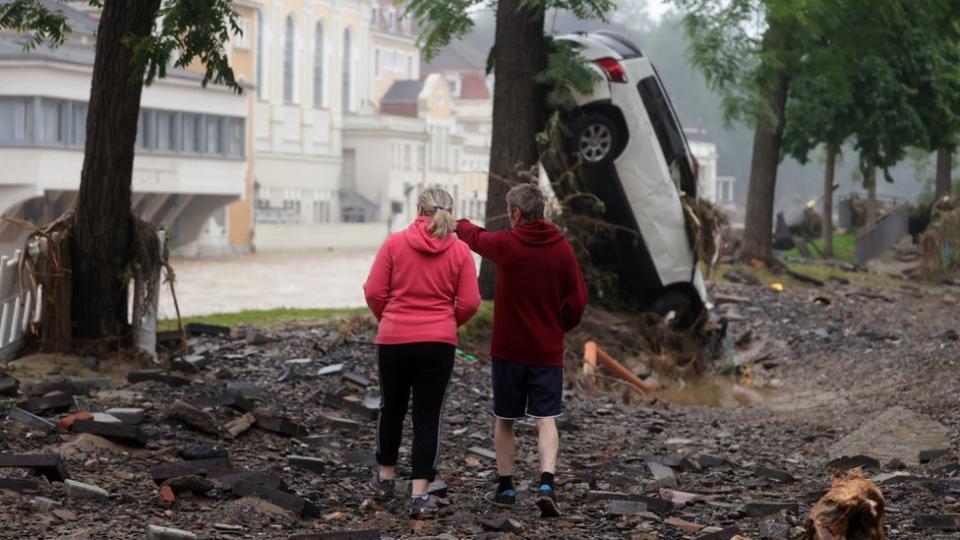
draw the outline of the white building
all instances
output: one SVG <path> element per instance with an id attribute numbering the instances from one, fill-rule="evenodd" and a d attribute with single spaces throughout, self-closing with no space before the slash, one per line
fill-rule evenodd
<path id="1" fill-rule="evenodd" d="M 47 223 L 72 207 L 78 193 L 83 157 L 87 108 L 94 55 L 92 44 L 97 21 L 65 5 L 64 9 L 75 33 L 58 49 L 43 47 L 24 52 L 24 35 L 0 33 L 0 170 L 0 212 L 38 224 Z M 245 195 L 247 100 L 225 88 L 201 88 L 199 76 L 178 69 L 143 92 L 133 179 L 133 211 L 142 219 L 167 226 L 172 234 L 174 248 L 187 253 L 196 252 L 203 224 L 219 209 Z M 21 245 L 28 231 L 4 222 L 0 226 L 0 248 L 8 252 Z"/>

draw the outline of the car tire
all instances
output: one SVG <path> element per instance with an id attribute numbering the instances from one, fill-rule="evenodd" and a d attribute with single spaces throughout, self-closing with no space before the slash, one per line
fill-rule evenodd
<path id="1" fill-rule="evenodd" d="M 578 157 L 581 163 L 588 166 L 600 166 L 609 164 L 618 156 L 621 150 L 621 135 L 617 126 L 607 115 L 587 112 L 575 116 L 569 125 L 571 136 L 570 143 L 572 152 Z"/>
<path id="2" fill-rule="evenodd" d="M 693 298 L 694 291 L 678 288 L 664 290 L 653 302 L 649 310 L 664 318 L 673 311 L 674 315 L 671 320 L 671 325 L 681 328 L 688 328 L 693 326 L 699 318 L 703 309 L 703 305 L 699 298 Z"/>

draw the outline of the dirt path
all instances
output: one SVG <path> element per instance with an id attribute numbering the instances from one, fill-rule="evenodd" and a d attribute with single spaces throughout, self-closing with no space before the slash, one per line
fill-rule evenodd
<path id="1" fill-rule="evenodd" d="M 767 398 L 746 407 L 682 406 L 662 401 L 646 402 L 635 392 L 615 384 L 613 390 L 588 389 L 577 377 L 565 397 L 559 479 L 566 516 L 545 522 L 533 512 L 530 488 L 536 474 L 536 448 L 532 425 L 520 426 L 518 478 L 523 496 L 515 511 L 498 510 L 481 501 L 496 479 L 492 460 L 470 448 L 491 449 L 488 364 L 483 353 L 477 363 L 458 361 L 447 407 L 441 478 L 450 489 L 442 519 L 416 524 L 404 519 L 404 501 L 382 504 L 366 497 L 374 427 L 361 406 L 346 404 L 376 394 L 371 324 L 361 321 L 317 328 L 293 329 L 261 339 L 196 338 L 193 351 L 212 360 L 187 386 L 173 388 L 157 383 L 122 384 L 75 399 L 86 410 L 135 405 L 148 409 L 142 429 L 149 440 L 142 450 L 114 444 L 95 436 L 31 432 L 18 422 L 0 420 L 0 452 L 62 452 L 72 477 L 107 489 L 109 500 L 82 500 L 66 495 L 63 484 L 41 482 L 39 493 L 20 494 L 0 489 L 0 538 L 142 538 L 148 523 L 188 530 L 203 538 L 280 538 L 312 532 L 314 538 L 365 538 L 421 537 L 476 538 L 509 533 L 526 538 L 730 538 L 736 529 L 749 538 L 794 538 L 814 502 L 830 485 L 829 461 L 841 450 L 901 456 L 902 465 L 885 458 L 867 476 L 883 475 L 889 538 L 956 538 L 956 531 L 924 528 L 929 523 L 960 528 L 951 515 L 960 512 L 960 467 L 955 451 L 918 465 L 919 450 L 956 449 L 960 427 L 959 344 L 948 331 L 957 329 L 957 290 L 890 291 L 868 298 L 849 288 L 777 292 L 726 285 L 722 292 L 750 298 L 751 303 L 730 308 L 734 338 L 750 332 L 756 344 L 751 380 Z M 178 450 L 197 444 L 217 445 L 227 451 L 231 468 L 257 471 L 282 479 L 289 492 L 316 505 L 318 517 L 309 520 L 255 497 L 240 497 L 220 478 L 205 495 L 181 495 L 173 505 L 161 502 L 149 470 L 157 464 L 176 461 Z M 226 391 L 250 396 L 259 411 L 280 414 L 303 425 L 311 436 L 285 437 L 256 426 L 234 439 L 202 434 L 164 416 L 176 398 L 206 407 L 220 425 L 242 416 L 241 406 L 223 399 Z M 630 355 L 629 323 L 605 314 L 599 318 L 622 342 L 610 346 L 624 360 Z M 343 372 L 317 375 L 319 367 L 344 364 Z M 38 496 L 63 504 L 54 510 L 36 502 Z M 576 370 L 580 351 L 570 350 L 569 367 Z M 0 477 L 22 475 L 18 469 L 1 469 Z M 351 532 L 345 536 L 323 536 L 333 531 Z"/>

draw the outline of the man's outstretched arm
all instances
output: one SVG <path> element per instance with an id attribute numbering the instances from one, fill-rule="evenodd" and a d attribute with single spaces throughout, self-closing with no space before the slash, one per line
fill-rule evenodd
<path id="1" fill-rule="evenodd" d="M 502 232 L 490 232 L 480 227 L 475 225 L 467 219 L 460 219 L 457 223 L 457 231 L 458 237 L 468 245 L 470 249 L 483 257 L 496 263 L 499 253 L 500 238 L 506 233 Z"/>

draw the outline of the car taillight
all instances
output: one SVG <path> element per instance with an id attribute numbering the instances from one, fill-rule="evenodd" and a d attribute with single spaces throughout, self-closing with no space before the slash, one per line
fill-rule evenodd
<path id="1" fill-rule="evenodd" d="M 607 57 L 596 60 L 595 62 L 603 71 L 608 81 L 619 83 L 627 83 L 627 75 L 622 65 L 614 58 Z"/>

